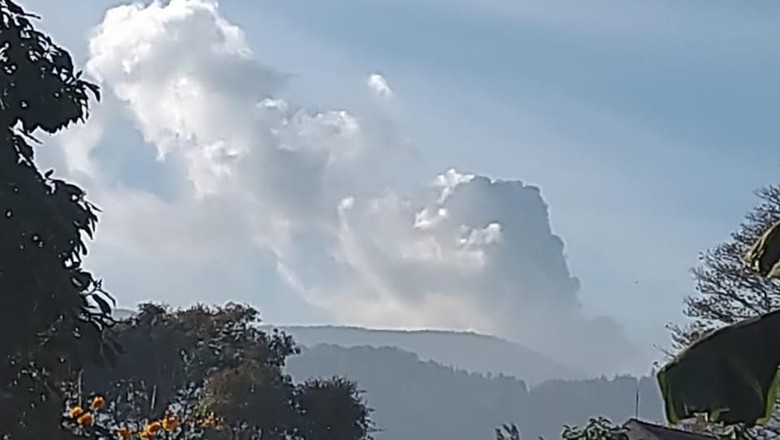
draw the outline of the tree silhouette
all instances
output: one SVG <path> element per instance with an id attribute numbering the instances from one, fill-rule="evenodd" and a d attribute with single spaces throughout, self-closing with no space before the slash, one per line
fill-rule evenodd
<path id="1" fill-rule="evenodd" d="M 82 267 L 82 257 L 86 252 L 84 236 L 92 237 L 97 219 L 95 207 L 85 200 L 84 193 L 79 187 L 53 177 L 52 170 L 42 173 L 34 161 L 35 133 L 53 134 L 87 117 L 90 93 L 99 99 L 98 87 L 81 79 L 81 73 L 75 70 L 70 55 L 31 25 L 32 16 L 12 1 L 0 0 L 0 292 L 3 302 L 0 312 L 0 334 L 4 335 L 0 350 L 0 438 L 51 438 L 51 434 L 41 435 L 48 421 L 57 420 L 60 402 L 51 398 L 58 380 L 68 376 L 74 368 L 90 360 L 99 360 L 112 353 L 101 337 L 101 331 L 111 323 L 110 298 L 101 289 L 100 282 Z"/>
<path id="2" fill-rule="evenodd" d="M 760 203 L 746 215 L 744 220 L 729 237 L 729 239 L 702 253 L 699 258 L 699 263 L 692 271 L 694 277 L 696 294 L 686 298 L 684 313 L 694 321 L 688 325 L 683 327 L 672 327 L 672 333 L 677 349 L 685 348 L 705 334 L 715 329 L 769 313 L 780 308 L 780 279 L 763 277 L 761 272 L 752 269 L 745 264 L 744 259 L 758 239 L 772 224 L 780 219 L 780 185 L 765 187 L 755 191 Z"/>
<path id="3" fill-rule="evenodd" d="M 330 438 L 348 440 L 369 439 L 369 411 L 361 399 L 354 384 L 344 379 L 317 380 L 298 385 L 284 371 L 286 358 L 299 352 L 289 335 L 276 331 L 268 333 L 261 330 L 257 310 L 242 305 L 231 304 L 221 307 L 196 306 L 188 309 L 172 311 L 165 307 L 152 304 L 144 304 L 137 315 L 114 326 L 109 332 L 123 349 L 114 368 L 93 367 L 85 369 L 83 382 L 85 391 L 102 395 L 112 402 L 119 402 L 124 407 L 115 409 L 121 418 L 141 418 L 160 419 L 173 404 L 183 413 L 215 413 L 221 419 L 225 438 L 248 440 L 303 439 L 326 440 Z"/>
<path id="4" fill-rule="evenodd" d="M 363 401 L 355 384 L 343 378 L 335 377 L 328 380 L 318 379 L 310 380 L 297 387 L 296 398 L 298 409 L 301 415 L 301 429 L 306 439 L 331 440 L 360 440 L 368 438 L 373 431 L 373 427 L 369 417 L 370 412 Z"/>
<path id="5" fill-rule="evenodd" d="M 748 213 L 745 220 L 727 241 L 702 254 L 699 266 L 693 270 L 698 294 L 687 299 L 685 313 L 695 321 L 686 327 L 673 327 L 673 336 L 678 348 L 685 349 L 659 372 L 658 377 L 665 403 L 667 417 L 672 423 L 706 412 L 710 421 L 751 428 L 748 434 L 758 431 L 753 425 L 769 423 L 764 429 L 779 432 L 773 410 L 777 397 L 777 369 L 780 362 L 780 350 L 774 342 L 780 327 L 780 283 L 776 267 L 780 251 L 780 226 L 780 185 L 760 189 L 756 193 L 762 202 Z"/>

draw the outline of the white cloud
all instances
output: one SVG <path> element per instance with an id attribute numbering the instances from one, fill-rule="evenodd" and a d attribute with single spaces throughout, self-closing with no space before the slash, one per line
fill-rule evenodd
<path id="1" fill-rule="evenodd" d="M 294 108 L 282 99 L 272 97 L 283 80 L 282 76 L 254 62 L 241 30 L 220 18 L 215 3 L 204 0 L 174 0 L 165 6 L 161 4 L 122 6 L 109 10 L 90 42 L 89 72 L 100 80 L 126 107 L 147 142 L 156 148 L 159 160 L 171 160 L 181 164 L 197 197 L 227 197 L 249 215 L 268 213 L 251 219 L 252 235 L 281 253 L 292 231 L 327 226 L 328 210 L 335 216 L 335 203 L 342 198 L 343 185 L 352 181 L 351 176 L 362 172 L 360 164 L 370 159 L 371 145 L 364 138 L 359 121 L 346 111 L 338 110 L 317 112 Z"/>
<path id="2" fill-rule="evenodd" d="M 593 350 L 603 350 L 614 368 L 622 360 L 634 353 L 619 326 L 609 318 L 590 319 L 584 316 L 576 296 L 580 282 L 569 274 L 563 251 L 563 241 L 550 230 L 547 208 L 537 188 L 514 181 L 496 181 L 480 176 L 466 177 L 452 170 L 436 178 L 430 190 L 415 200 L 406 200 L 393 193 L 377 198 L 359 201 L 353 200 L 342 206 L 339 240 L 339 261 L 349 269 L 341 284 L 329 289 L 313 288 L 314 300 L 344 321 L 381 326 L 405 325 L 411 327 L 425 325 L 446 328 L 465 328 L 501 334 L 567 361 L 595 370 L 604 368 L 604 359 L 591 356 Z"/>
<path id="3" fill-rule="evenodd" d="M 101 166 L 96 150 L 111 148 L 111 138 L 93 148 L 64 149 L 70 170 L 91 174 L 91 194 L 105 210 L 100 227 L 98 252 L 92 257 L 157 271 L 143 278 L 152 292 L 160 279 L 181 276 L 222 278 L 222 273 L 202 274 L 204 263 L 251 257 L 253 248 L 273 255 L 278 278 L 292 290 L 344 322 L 376 326 L 466 328 L 504 335 L 566 360 L 582 362 L 589 368 L 615 367 L 631 353 L 621 329 L 610 320 L 585 318 L 577 300 L 578 280 L 568 272 L 561 239 L 552 233 L 546 207 L 538 189 L 515 181 L 498 181 L 450 170 L 437 177 L 431 185 L 408 197 L 387 188 L 384 177 L 401 148 L 362 117 L 345 110 L 315 110 L 299 108 L 281 97 L 284 76 L 256 62 L 241 30 L 220 17 L 216 3 L 206 0 L 173 0 L 168 4 L 121 6 L 110 10 L 91 38 L 88 69 L 123 107 L 110 115 L 127 115 L 148 142 L 137 149 L 154 148 L 157 160 L 164 162 L 171 178 L 184 180 L 172 197 L 126 184 L 120 185 Z M 383 76 L 369 76 L 369 86 L 380 95 L 393 96 Z M 82 135 L 92 145 L 99 140 L 103 121 L 96 119 Z M 191 301 L 229 292 L 191 292 Z M 595 348 L 609 350 L 606 357 L 587 356 Z"/>
<path id="4" fill-rule="evenodd" d="M 386 99 L 393 98 L 395 95 L 384 76 L 378 73 L 373 73 L 368 76 L 366 83 L 369 88 L 372 92 L 378 96 Z"/>

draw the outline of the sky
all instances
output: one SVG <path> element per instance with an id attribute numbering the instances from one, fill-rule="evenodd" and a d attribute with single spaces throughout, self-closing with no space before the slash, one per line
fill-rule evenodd
<path id="1" fill-rule="evenodd" d="M 752 190 L 774 182 L 780 160 L 776 147 L 778 89 L 780 3 L 772 2 L 681 1 L 625 2 L 621 0 L 570 1 L 466 0 L 222 0 L 179 0 L 129 3 L 93 0 L 77 7 L 58 0 L 24 0 L 22 5 L 43 17 L 38 25 L 68 49 L 105 93 L 87 123 L 48 140 L 39 153 L 40 161 L 83 186 L 103 212 L 87 263 L 125 308 L 150 299 L 177 306 L 235 301 L 253 304 L 271 324 L 344 324 L 388 328 L 472 330 L 502 336 L 594 373 L 647 373 L 668 342 L 667 322 L 682 322 L 683 298 L 694 293 L 690 271 L 700 252 L 724 240 L 755 201 Z"/>

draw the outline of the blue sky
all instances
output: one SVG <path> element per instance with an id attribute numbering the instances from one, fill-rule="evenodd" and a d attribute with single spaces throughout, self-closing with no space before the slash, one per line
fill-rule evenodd
<path id="1" fill-rule="evenodd" d="M 261 2 L 273 31 L 263 34 L 264 23 L 246 28 L 272 57 L 276 31 L 288 29 L 347 58 L 357 72 L 381 67 L 405 99 L 405 110 L 425 141 L 431 169 L 441 168 L 442 158 L 491 175 L 517 178 L 539 184 L 551 206 L 554 227 L 566 240 L 574 270 L 598 299 L 583 295 L 583 301 L 630 315 L 632 302 L 656 308 L 669 320 L 690 287 L 685 273 L 699 251 L 726 236 L 752 202 L 751 190 L 772 181 L 778 165 L 774 146 L 779 130 L 772 117 L 778 101 L 777 75 L 779 59 L 774 41 L 778 33 L 772 19 L 779 11 L 775 3 L 752 4 L 750 8 L 728 2 L 664 2 L 632 8 L 605 1 L 586 6 L 569 1 L 553 6 L 531 1 L 528 9 L 540 10 L 540 18 L 503 16 L 500 8 L 514 9 L 510 2 L 497 2 L 495 11 L 480 2 L 339 1 L 335 2 Z M 636 268 L 637 274 L 612 273 L 607 262 L 592 275 L 607 284 L 612 277 L 653 283 L 653 279 L 675 279 L 664 287 L 677 292 L 627 292 L 641 288 L 626 284 L 602 289 L 582 271 L 590 273 L 586 248 L 593 246 L 609 249 L 597 252 L 600 257 L 622 245 L 624 237 L 589 236 L 578 228 L 576 214 L 568 216 L 568 211 L 587 210 L 605 224 L 623 223 L 617 230 L 661 239 L 669 264 Z M 236 18 L 253 12 L 236 8 Z M 576 14 L 592 15 L 579 23 Z M 647 307 L 642 307 L 637 317 L 647 316 Z M 225 2 L 226 15 L 235 6 Z M 430 119 L 436 127 L 426 133 Z M 561 162 L 565 171 L 552 169 Z M 669 298 L 670 305 L 657 304 Z"/>
<path id="2" fill-rule="evenodd" d="M 326 2 L 307 0 L 221 1 L 218 14 L 242 29 L 258 63 L 290 76 L 280 94 L 300 106 L 315 109 L 346 109 L 408 141 L 412 152 L 402 168 L 390 174 L 382 184 L 409 198 L 422 186 L 449 168 L 494 178 L 518 180 L 537 186 L 549 208 L 552 231 L 563 239 L 569 271 L 582 282 L 577 295 L 586 316 L 608 316 L 617 322 L 643 354 L 640 361 L 627 364 L 635 371 L 656 353 L 651 345 L 666 343 L 664 323 L 681 319 L 682 299 L 693 292 L 689 271 L 698 253 L 724 239 L 754 202 L 753 189 L 774 182 L 780 161 L 775 144 L 780 129 L 774 120 L 780 91 L 778 85 L 780 5 L 775 2 L 675 1 L 644 2 L 600 1 L 595 2 L 474 0 L 334 0 Z M 154 290 L 174 304 L 235 299 L 255 303 L 272 323 L 350 322 L 288 292 L 267 249 L 240 249 L 208 266 L 219 267 L 219 277 L 155 277 Z M 155 161 L 154 149 L 139 151 L 131 146 L 146 141 L 127 123 L 113 133 L 124 133 L 111 150 L 97 149 L 93 154 L 104 167 L 113 167 L 114 181 L 162 196 L 172 188 L 169 166 Z M 29 0 L 22 3 L 43 16 L 42 26 L 86 62 L 90 29 L 101 22 L 106 9 L 122 2 L 92 2 L 77 12 L 58 0 Z M 128 303 L 146 298 L 132 270 L 116 270 L 121 257 L 98 250 L 93 265 Z M 383 74 L 397 97 L 379 106 L 363 84 L 371 71 Z M 224 278 L 230 278 L 230 293 L 224 293 Z M 636 249 L 636 255 L 627 255 L 626 246 Z M 376 324 L 388 326 L 394 322 L 379 320 Z"/>

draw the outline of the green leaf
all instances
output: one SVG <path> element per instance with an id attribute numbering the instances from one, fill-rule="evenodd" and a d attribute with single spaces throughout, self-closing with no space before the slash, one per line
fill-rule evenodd
<path id="1" fill-rule="evenodd" d="M 711 332 L 682 352 L 671 362 L 662 368 L 657 377 L 665 405 L 666 416 L 669 422 L 675 424 L 684 419 L 691 418 L 700 413 L 706 413 L 711 420 L 717 420 L 727 424 L 743 423 L 749 426 L 766 423 L 772 414 L 778 383 L 778 365 L 780 361 L 780 347 L 775 342 L 780 330 L 780 311 L 745 321 Z"/>
<path id="2" fill-rule="evenodd" d="M 780 273 L 780 242 L 780 220 L 769 228 L 753 245 L 744 257 L 743 260 L 747 266 L 757 271 L 763 276 L 770 278 L 777 277 Z"/>

